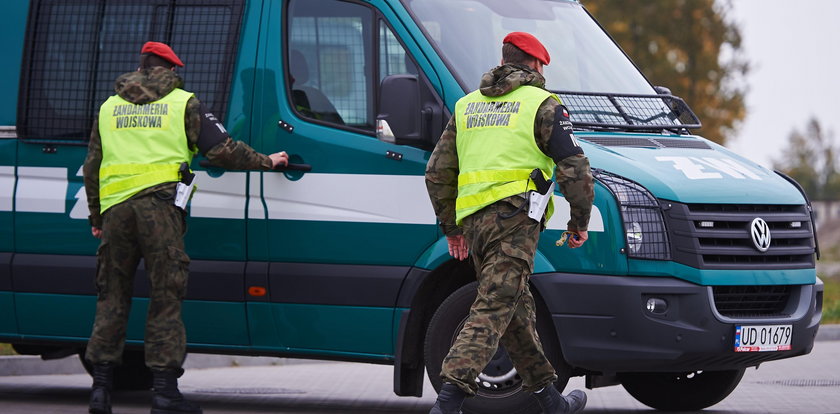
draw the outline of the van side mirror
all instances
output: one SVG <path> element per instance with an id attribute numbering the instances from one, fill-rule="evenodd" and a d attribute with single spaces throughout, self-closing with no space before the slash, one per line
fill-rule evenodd
<path id="1" fill-rule="evenodd" d="M 379 112 L 376 126 L 377 138 L 385 142 L 412 146 L 424 149 L 432 149 L 435 141 L 442 131 L 441 118 L 441 106 L 427 88 L 417 76 L 404 74 L 386 76 L 381 83 L 379 101 Z"/>

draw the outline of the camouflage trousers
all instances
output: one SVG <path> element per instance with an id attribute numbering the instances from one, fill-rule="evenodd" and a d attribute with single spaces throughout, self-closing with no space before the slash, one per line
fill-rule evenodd
<path id="1" fill-rule="evenodd" d="M 171 200 L 160 199 L 159 192 L 136 197 L 111 207 L 103 217 L 103 237 L 97 252 L 98 260 L 96 279 L 98 297 L 95 320 L 85 358 L 92 363 L 121 363 L 131 302 L 135 272 L 142 257 L 151 286 L 144 338 L 146 366 L 155 369 L 180 368 L 185 358 L 186 336 L 181 314 L 181 307 L 187 284 L 189 259 L 184 250 L 185 221 L 182 211 L 173 205 Z"/>
<path id="2" fill-rule="evenodd" d="M 463 229 L 475 267 L 478 283 L 477 297 L 471 307 L 468 319 L 443 362 L 441 375 L 444 381 L 452 383 L 473 396 L 477 390 L 476 378 L 495 354 L 500 343 L 504 346 L 523 381 L 523 390 L 532 392 L 541 389 L 557 379 L 554 369 L 545 356 L 536 330 L 535 302 L 528 285 L 539 235 L 539 223 L 527 217 L 527 210 L 507 219 L 500 217 L 499 213 L 510 214 L 517 208 L 506 201 L 499 201 L 465 218 L 463 222 Z"/>

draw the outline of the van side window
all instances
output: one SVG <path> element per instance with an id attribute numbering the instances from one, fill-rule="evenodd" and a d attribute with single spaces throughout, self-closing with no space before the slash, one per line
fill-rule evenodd
<path id="1" fill-rule="evenodd" d="M 336 0 L 291 0 L 289 8 L 289 39 L 287 47 L 287 75 L 290 87 L 290 100 L 295 111 L 304 118 L 332 124 L 373 131 L 375 120 L 376 88 L 386 76 L 397 74 L 418 75 L 417 67 L 389 27 L 380 19 L 374 25 L 374 12 L 372 8 L 359 4 Z M 378 45 L 378 55 L 375 55 L 374 45 Z"/>
<path id="2" fill-rule="evenodd" d="M 169 1 L 129 0 L 113 1 L 91 0 L 31 0 L 19 99 L 17 128 L 19 137 L 29 140 L 47 140 L 82 141 L 89 137 L 94 117 L 101 103 L 114 93 L 113 81 L 121 74 L 137 69 L 140 48 L 147 41 L 159 41 L 170 44 L 187 66 L 177 69 L 185 80 L 185 89 L 195 93 L 219 118 L 226 115 L 229 90 L 243 12 L 244 0 L 218 0 L 208 1 L 186 0 Z"/>
<path id="3" fill-rule="evenodd" d="M 386 77 L 392 75 L 401 74 L 418 75 L 418 70 L 416 65 L 410 58 L 401 44 L 393 33 L 383 20 L 380 20 L 379 25 L 380 29 L 379 46 L 379 61 L 380 65 L 379 83 Z"/>
<path id="4" fill-rule="evenodd" d="M 334 124 L 351 126 L 371 130 L 373 126 L 372 66 L 367 64 L 371 59 L 373 32 L 373 11 L 366 6 L 334 0 L 292 0 L 289 7 L 288 77 L 291 88 L 291 100 L 296 111 L 304 117 Z"/>

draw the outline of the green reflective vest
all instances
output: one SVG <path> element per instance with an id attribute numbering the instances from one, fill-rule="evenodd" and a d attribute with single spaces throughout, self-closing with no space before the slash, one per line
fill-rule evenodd
<path id="1" fill-rule="evenodd" d="M 109 208 L 128 199 L 142 190 L 162 183 L 180 181 L 179 168 L 183 162 L 190 162 L 195 153 L 189 149 L 185 129 L 185 120 L 186 104 L 193 94 L 176 88 L 166 96 L 157 101 L 141 105 L 131 103 L 116 95 L 111 97 L 101 105 L 98 124 L 102 147 L 102 160 L 99 172 L 100 211 L 103 213 Z"/>
<path id="2" fill-rule="evenodd" d="M 534 134 L 534 125 L 537 112 L 542 102 L 549 97 L 559 100 L 557 96 L 540 88 L 529 86 L 523 86 L 503 96 L 488 97 L 475 90 L 456 102 L 455 111 L 457 134 L 456 143 L 459 162 L 458 191 L 456 202 L 456 224 L 460 225 L 464 218 L 488 205 L 510 196 L 537 189 L 535 185 L 529 178 L 529 173 L 538 167 L 548 181 L 552 178 L 555 165 L 552 159 L 543 153 L 536 144 Z M 546 221 L 553 212 L 553 201 L 550 201 L 546 213 Z"/>

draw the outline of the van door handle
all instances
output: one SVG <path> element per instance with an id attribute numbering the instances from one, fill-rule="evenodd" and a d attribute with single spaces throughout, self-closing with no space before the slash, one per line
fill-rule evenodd
<path id="1" fill-rule="evenodd" d="M 276 171 L 280 172 L 287 171 L 299 171 L 308 172 L 312 170 L 311 164 L 301 164 L 291 163 L 287 165 L 279 165 L 271 171 Z M 207 159 L 198 161 L 200 166 L 206 168 L 223 168 L 213 164 Z"/>
<path id="2" fill-rule="evenodd" d="M 287 165 L 279 165 L 272 170 L 275 171 L 299 171 L 308 172 L 312 170 L 311 164 L 302 164 L 290 163 Z"/>

